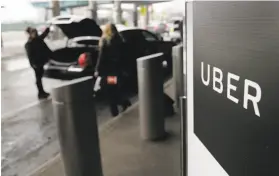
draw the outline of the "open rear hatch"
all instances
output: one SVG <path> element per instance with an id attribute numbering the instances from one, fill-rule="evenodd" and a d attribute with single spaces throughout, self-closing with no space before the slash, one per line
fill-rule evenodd
<path id="1" fill-rule="evenodd" d="M 71 16 L 73 15 L 69 16 L 58 16 L 49 21 L 48 23 L 58 26 L 66 36 L 70 39 L 77 37 L 88 36 L 92 36 L 101 37 L 102 33 L 102 31 L 99 25 L 92 19 L 76 16 Z"/>
<path id="2" fill-rule="evenodd" d="M 79 39 L 75 42 L 78 44 L 86 45 L 90 44 L 91 46 L 94 45 L 98 46 L 98 43 L 100 38 L 102 34 L 102 31 L 99 25 L 92 19 L 76 16 L 71 15 L 69 16 L 58 16 L 47 22 L 50 24 L 55 25 L 61 29 L 61 30 L 69 40 L 70 41 L 75 41 L 75 39 Z M 83 53 L 84 52 L 88 52 L 88 48 L 84 47 L 72 48 L 73 47 L 69 48 L 64 48 L 54 51 L 54 54 L 55 58 L 53 58 L 55 61 L 65 63 L 71 63 L 77 61 L 79 55 Z M 94 38 L 89 40 L 88 40 L 88 37 Z M 92 52 L 94 52 L 94 49 L 91 49 Z M 84 40 L 81 39 L 84 38 Z"/>

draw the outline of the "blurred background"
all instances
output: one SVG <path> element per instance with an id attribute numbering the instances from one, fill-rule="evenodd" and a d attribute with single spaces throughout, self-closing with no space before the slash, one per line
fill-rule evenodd
<path id="1" fill-rule="evenodd" d="M 19 39 L 18 38 L 20 34 L 15 31 L 22 31 L 28 26 L 35 26 L 37 27 L 44 26 L 47 20 L 53 17 L 52 6 L 52 1 L 32 0 L 22 0 L 18 1 L 2 0 L 1 3 L 1 30 L 4 40 L 13 40 L 8 37 L 8 32 L 12 32 L 15 39 Z M 150 24 L 155 23 L 164 22 L 169 20 L 174 17 L 183 15 L 184 4 L 184 0 L 173 0 L 168 2 L 150 1 L 148 7 L 150 19 L 149 22 Z M 77 15 L 88 16 L 88 8 L 89 4 L 88 1 L 60 1 L 60 15 L 64 15 L 71 14 Z M 113 20 L 113 2 L 107 1 L 107 2 L 102 0 L 100 4 L 97 8 L 98 23 L 102 24 Z M 122 17 L 123 21 L 125 21 L 127 25 L 132 25 L 133 21 L 133 17 L 134 3 L 127 3 L 123 2 L 121 5 L 122 11 Z M 139 4 L 138 9 L 139 16 L 142 16 L 143 10 Z M 139 19 L 139 25 L 142 26 L 142 21 L 143 20 Z"/>
<path id="2" fill-rule="evenodd" d="M 29 26 L 36 27 L 40 34 L 47 26 L 46 22 L 55 16 L 62 15 L 78 15 L 91 17 L 95 13 L 95 19 L 100 26 L 108 22 L 112 21 L 116 23 L 121 23 L 127 26 L 135 26 L 147 29 L 153 32 L 162 33 L 169 32 L 172 21 L 172 19 L 183 17 L 184 7 L 184 0 L 173 0 L 151 1 L 153 0 L 135 1 L 127 0 L 121 2 L 120 7 L 121 15 L 118 15 L 118 22 L 115 16 L 117 9 L 117 5 L 120 1 L 105 0 L 95 1 L 75 0 L 77 1 L 60 1 L 57 3 L 59 1 L 47 0 L 22 0 L 18 1 L 2 0 L 1 3 L 1 38 L 2 58 L 11 56 L 10 51 L 12 50 L 14 55 L 17 55 L 16 51 L 19 46 L 23 46 L 26 40 L 26 36 L 24 30 Z M 50 35 L 49 39 L 52 40 L 63 39 L 63 35 L 61 34 L 55 37 Z M 134 18 L 136 12 L 137 19 Z"/>

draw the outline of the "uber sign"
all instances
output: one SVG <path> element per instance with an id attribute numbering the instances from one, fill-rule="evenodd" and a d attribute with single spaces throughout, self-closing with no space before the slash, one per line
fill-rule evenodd
<path id="1" fill-rule="evenodd" d="M 250 1 L 243 2 L 239 1 L 223 2 L 217 2 L 199 1 L 193 3 L 193 49 L 194 71 L 194 132 L 196 135 L 218 162 L 230 176 L 279 176 L 279 2 L 273 1 Z"/>
<path id="2" fill-rule="evenodd" d="M 260 86 L 256 83 L 252 81 L 245 79 L 244 84 L 243 106 L 246 110 L 248 107 L 248 100 L 252 101 L 254 108 L 256 116 L 260 116 L 259 107 L 258 109 L 258 104 L 261 98 L 261 90 Z M 213 67 L 212 72 L 213 70 L 212 76 L 213 76 L 212 80 L 213 88 L 216 92 L 221 94 L 223 91 L 223 80 L 224 78 L 223 73 L 219 68 Z M 236 103 L 236 105 L 239 101 L 239 100 L 231 95 L 231 90 L 236 91 L 237 87 L 231 84 L 231 80 L 239 81 L 240 77 L 234 74 L 228 72 L 227 77 L 227 98 Z M 208 86 L 210 82 L 210 66 L 208 63 L 207 70 L 207 78 L 205 81 L 204 76 L 204 65 L 202 61 L 201 66 L 201 77 L 204 84 L 204 85 Z M 256 90 L 256 95 L 254 96 L 250 94 L 249 94 L 248 90 L 250 86 Z M 219 83 L 219 87 L 215 85 Z"/>

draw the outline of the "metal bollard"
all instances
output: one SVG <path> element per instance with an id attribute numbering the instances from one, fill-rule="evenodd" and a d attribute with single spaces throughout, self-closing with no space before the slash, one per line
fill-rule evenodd
<path id="1" fill-rule="evenodd" d="M 183 96 L 184 94 L 184 84 L 183 67 L 183 46 L 182 44 L 180 45 L 174 46 L 172 50 L 173 64 L 173 71 L 174 89 L 174 93 L 176 108 L 178 108 L 178 110 L 180 105 L 179 97 Z"/>
<path id="2" fill-rule="evenodd" d="M 180 130 L 181 140 L 180 154 L 181 158 L 180 158 L 181 176 L 187 176 L 188 174 L 188 131 L 187 133 L 188 129 L 187 108 L 187 101 L 186 96 L 182 96 L 181 98 L 180 96 L 180 112 L 181 120 L 180 124 L 181 124 Z"/>
<path id="3" fill-rule="evenodd" d="M 139 119 L 140 123 L 140 135 L 142 139 L 147 140 L 155 140 L 164 138 L 166 135 L 165 129 L 164 106 L 164 102 L 163 95 L 164 97 L 163 86 L 163 77 L 162 60 L 163 52 L 143 57 L 137 59 L 138 82 L 139 96 L 139 115 L 140 115 Z"/>
<path id="4" fill-rule="evenodd" d="M 102 176 L 102 170 L 98 131 L 96 114 L 94 106 L 93 97 L 92 78 L 87 77 L 73 81 L 69 84 L 64 85 L 58 88 L 53 89 L 52 94 L 53 100 L 54 114 L 57 120 L 58 125 L 58 133 L 62 157 L 64 164 L 65 172 L 67 176 L 86 176 L 91 175 Z"/>

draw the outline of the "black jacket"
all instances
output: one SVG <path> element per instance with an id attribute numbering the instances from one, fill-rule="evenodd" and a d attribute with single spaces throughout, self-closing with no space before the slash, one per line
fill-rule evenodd
<path id="1" fill-rule="evenodd" d="M 109 42 L 107 39 L 103 38 L 101 40 L 102 45 L 101 46 L 99 50 L 99 54 L 95 69 L 95 71 L 98 71 L 100 76 L 117 75 L 121 74 L 123 65 L 124 57 L 123 53 L 124 53 L 123 49 L 124 45 L 122 38 L 118 35 L 113 37 L 112 38 Z"/>
<path id="2" fill-rule="evenodd" d="M 34 39 L 29 39 L 25 45 L 25 49 L 31 66 L 42 66 L 47 62 L 50 57 L 52 57 L 52 52 L 49 48 L 44 41 L 44 38 L 48 35 L 49 31 L 49 29 L 48 29 L 41 34 L 41 35 Z"/>
<path id="3" fill-rule="evenodd" d="M 183 28 L 183 20 L 181 20 L 179 24 L 179 28 L 181 37 L 181 41 L 183 41 L 183 31 L 184 33 Z"/>

